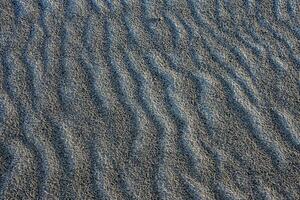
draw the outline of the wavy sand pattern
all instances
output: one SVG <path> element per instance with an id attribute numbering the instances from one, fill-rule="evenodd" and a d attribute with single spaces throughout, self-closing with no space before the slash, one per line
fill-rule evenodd
<path id="1" fill-rule="evenodd" d="M 16 200 L 21 199 L 150 199 L 269 199 L 300 200 L 300 83 L 299 79 L 300 61 L 300 0 L 239 0 L 235 1 L 225 0 L 158 0 L 0 0 L 0 199 Z"/>

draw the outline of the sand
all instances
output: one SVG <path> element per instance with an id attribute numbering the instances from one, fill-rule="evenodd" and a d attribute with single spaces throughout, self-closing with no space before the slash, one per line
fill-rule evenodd
<path id="1" fill-rule="evenodd" d="M 115 0 L 111 1 L 89 0 L 1 0 L 0 8 L 0 199 L 14 200 L 41 199 L 110 199 L 114 200 L 133 199 L 147 200 L 166 199 L 174 200 L 205 199 L 281 199 L 300 199 L 300 97 L 299 93 L 300 39 L 299 31 L 300 13 L 299 2 L 295 0 L 279 1 L 243 0 L 231 1 L 187 0 L 179 1 Z"/>

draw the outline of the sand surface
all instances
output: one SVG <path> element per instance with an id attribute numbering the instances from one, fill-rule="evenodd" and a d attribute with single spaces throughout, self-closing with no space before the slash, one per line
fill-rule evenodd
<path id="1" fill-rule="evenodd" d="M 179 200 L 201 199 L 274 200 L 300 200 L 300 82 L 299 78 L 300 60 L 300 0 L 154 0 L 0 0 L 0 199 L 10 200 L 49 199 L 71 199 L 154 200 L 158 199 Z"/>

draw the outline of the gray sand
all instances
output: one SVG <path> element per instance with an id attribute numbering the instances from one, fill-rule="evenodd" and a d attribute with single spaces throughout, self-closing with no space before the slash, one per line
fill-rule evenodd
<path id="1" fill-rule="evenodd" d="M 300 97 L 299 93 L 300 39 L 300 5 L 298 0 L 279 1 L 245 0 L 229 1 L 189 0 L 179 1 L 115 0 L 111 1 L 89 0 L 0 0 L 0 7 L 0 174 L 0 199 L 158 199 L 300 199 Z"/>

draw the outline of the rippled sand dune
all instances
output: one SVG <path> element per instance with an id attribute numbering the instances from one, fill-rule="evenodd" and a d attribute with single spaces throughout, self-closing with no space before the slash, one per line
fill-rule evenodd
<path id="1" fill-rule="evenodd" d="M 145 200 L 234 199 L 241 200 L 256 199 L 300 200 L 300 82 L 299 78 L 300 60 L 300 0 L 236 0 L 162 0 L 158 1 L 138 0 L 0 0 L 0 199 L 10 200 L 45 199 L 98 199 L 127 200 L 136 199 Z"/>

